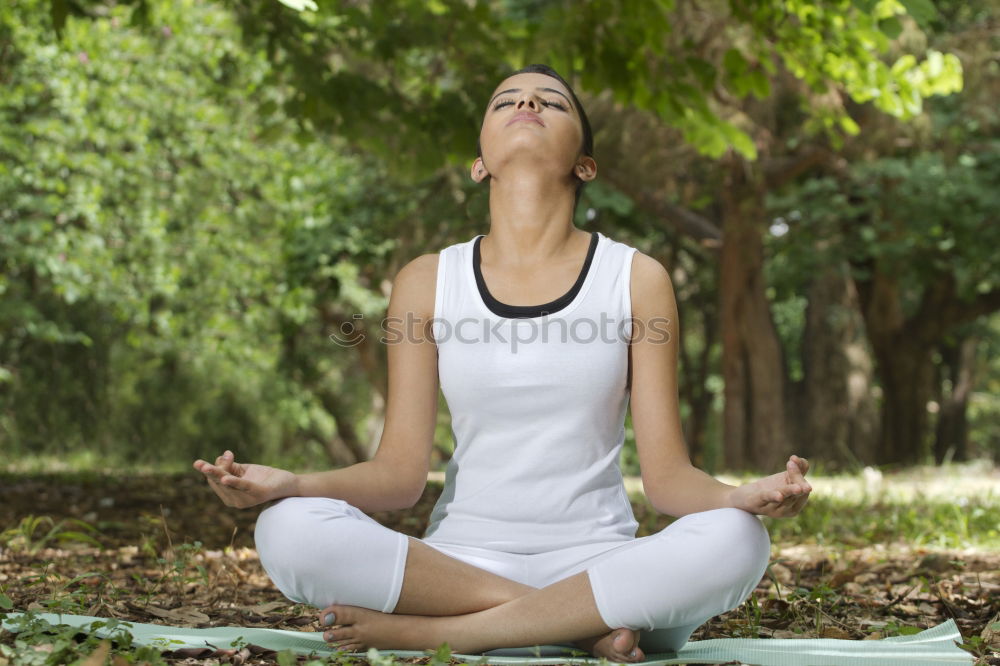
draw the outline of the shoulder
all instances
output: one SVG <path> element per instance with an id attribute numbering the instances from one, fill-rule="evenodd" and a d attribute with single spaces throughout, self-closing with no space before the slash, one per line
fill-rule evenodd
<path id="1" fill-rule="evenodd" d="M 439 253 L 426 253 L 411 260 L 399 270 L 393 282 L 390 297 L 390 309 L 399 312 L 412 312 L 423 315 L 433 316 L 434 309 Z"/>
<path id="2" fill-rule="evenodd" d="M 630 288 L 633 316 L 651 316 L 664 313 L 664 309 L 672 310 L 674 306 L 674 297 L 673 288 L 669 273 L 660 261 L 642 252 L 637 250 L 632 259 Z"/>

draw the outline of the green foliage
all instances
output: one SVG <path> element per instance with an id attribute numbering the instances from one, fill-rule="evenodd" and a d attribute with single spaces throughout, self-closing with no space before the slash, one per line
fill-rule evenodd
<path id="1" fill-rule="evenodd" d="M 824 544 L 836 543 L 860 546 L 872 543 L 906 542 L 911 544 L 944 547 L 966 547 L 972 545 L 994 548 L 1000 545 L 1000 534 L 995 517 L 1000 508 L 1000 497 L 964 497 L 956 501 L 926 498 L 903 501 L 884 499 L 867 502 L 864 510 L 858 510 L 857 500 L 818 495 L 811 497 L 803 512 L 793 520 L 764 519 L 774 541 L 797 541 Z"/>
<path id="2" fill-rule="evenodd" d="M 87 632 L 67 625 L 53 625 L 37 616 L 34 612 L 29 611 L 11 620 L 16 636 L 11 645 L 0 644 L 0 657 L 20 666 L 59 666 L 82 663 L 85 659 L 99 650 L 108 650 L 112 641 L 115 647 L 110 652 L 128 663 L 141 663 L 153 666 L 166 666 L 167 662 L 162 657 L 159 650 L 150 646 L 134 646 L 132 637 L 127 628 L 129 624 L 113 619 L 92 622 Z M 95 632 L 103 628 L 109 639 L 100 638 Z"/>
<path id="3" fill-rule="evenodd" d="M 889 63 L 880 60 L 902 28 L 908 10 L 922 26 L 935 15 L 927 0 L 817 3 L 798 0 L 779 7 L 765 0 L 732 2 L 695 18 L 668 0 L 644 2 L 564 3 L 479 2 L 471 6 L 462 0 L 415 3 L 409 0 L 377 3 L 370 8 L 328 5 L 297 13 L 307 3 L 255 0 L 237 9 L 248 43 L 262 47 L 302 96 L 290 99 L 285 108 L 308 128 L 339 128 L 364 148 L 388 158 L 395 173 L 415 175 L 442 164 L 466 160 L 489 93 L 505 74 L 495 54 L 510 54 L 507 66 L 514 69 L 532 62 L 547 62 L 589 91 L 611 90 L 616 101 L 655 112 L 703 153 L 717 157 L 731 147 L 752 160 L 756 155 L 756 144 L 714 104 L 713 93 L 719 83 L 739 98 L 768 96 L 778 60 L 815 91 L 839 86 L 858 102 L 871 101 L 881 110 L 905 118 L 920 112 L 922 97 L 961 89 L 961 67 L 954 55 L 931 51 L 923 62 L 908 54 Z M 814 119 L 817 130 L 854 132 L 857 128 L 842 108 L 803 104 L 803 111 Z M 372 107 L 385 110 L 381 115 L 364 112 Z M 337 53 L 331 67 L 326 56 Z"/>
<path id="4" fill-rule="evenodd" d="M 55 542 L 63 543 L 68 542 L 83 543 L 100 548 L 100 542 L 92 536 L 98 532 L 95 527 L 81 520 L 68 518 L 57 521 L 48 516 L 25 516 L 17 526 L 9 528 L 0 533 L 0 543 L 14 552 L 23 552 L 33 555 Z M 76 530 L 68 529 L 68 526 L 76 526 Z"/>
<path id="5" fill-rule="evenodd" d="M 14 459 L 36 450 L 53 456 L 84 448 L 109 464 L 138 464 L 164 457 L 187 461 L 230 447 L 242 458 L 324 460 L 340 420 L 365 424 L 384 367 L 329 339 L 361 314 L 364 332 L 374 335 L 386 302 L 386 283 L 406 260 L 486 220 L 485 192 L 440 166 L 468 162 L 489 92 L 513 68 L 536 61 L 551 63 L 584 92 L 610 91 L 616 101 L 653 111 L 707 156 L 733 149 L 750 158 L 758 150 L 738 112 L 742 103 L 770 97 L 782 63 L 805 83 L 799 103 L 813 130 L 836 134 L 857 130 L 842 106 L 812 103 L 833 89 L 904 118 L 918 112 L 925 97 L 959 89 L 962 71 L 951 54 L 914 48 L 901 55 L 888 34 L 910 31 L 939 21 L 926 1 L 789 2 L 782 9 L 762 0 L 717 5 L 694 14 L 670 1 L 592 3 L 488 2 L 395 0 L 368 4 L 262 0 L 237 3 L 25 0 L 0 6 L 5 93 L 0 102 L 0 196 L 7 204 L 0 214 L 0 441 Z M 615 192 L 596 192 L 592 202 L 630 220 L 637 212 Z"/>
<path id="6" fill-rule="evenodd" d="M 298 143 L 295 126 L 280 109 L 288 91 L 266 83 L 268 64 L 242 48 L 231 15 L 218 6 L 150 3 L 148 19 L 162 28 L 145 36 L 130 28 L 130 8 L 122 4 L 95 21 L 68 17 L 59 46 L 47 42 L 42 1 L 0 7 L 0 31 L 9 37 L 0 134 L 0 195 L 8 204 L 0 213 L 0 360 L 0 437 L 10 455 L 87 448 L 108 463 L 150 461 L 166 456 L 187 461 L 231 447 L 244 457 L 274 456 L 290 434 L 333 429 L 310 390 L 276 362 L 292 334 L 313 341 L 296 352 L 323 360 L 315 370 L 334 382 L 347 359 L 334 355 L 312 312 L 318 306 L 375 313 L 386 304 L 364 263 L 384 256 L 394 243 L 388 230 L 395 217 L 371 195 L 380 177 L 374 169 L 315 142 Z"/>

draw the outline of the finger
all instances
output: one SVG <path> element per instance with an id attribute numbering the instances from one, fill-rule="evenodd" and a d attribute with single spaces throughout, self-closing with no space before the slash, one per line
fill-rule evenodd
<path id="1" fill-rule="evenodd" d="M 779 491 L 767 491 L 760 494 L 757 504 L 760 511 L 763 512 L 770 512 L 784 501 L 785 495 Z"/>
<path id="2" fill-rule="evenodd" d="M 790 472 L 790 481 L 797 486 L 799 492 L 807 492 L 811 490 L 811 486 L 805 478 L 803 469 L 797 463 L 789 462 L 795 468 L 795 472 Z"/>
<path id="3" fill-rule="evenodd" d="M 256 488 L 256 484 L 243 478 L 235 476 L 231 474 L 227 474 L 220 479 L 218 482 L 228 488 L 248 492 L 252 491 Z"/>
<path id="4" fill-rule="evenodd" d="M 802 486 L 804 491 L 808 492 L 812 490 L 811 484 L 805 479 L 805 475 L 809 469 L 809 465 L 807 460 L 798 456 L 793 456 L 799 471 L 796 481 Z"/>
<path id="5" fill-rule="evenodd" d="M 795 459 L 797 457 L 792 455 L 786 463 L 788 482 L 792 484 L 796 484 L 800 482 L 804 482 L 804 478 L 801 470 Z"/>
<path id="6" fill-rule="evenodd" d="M 798 514 L 804 507 L 808 501 L 810 493 L 806 492 L 796 499 L 792 506 L 793 514 Z"/>
<path id="7" fill-rule="evenodd" d="M 233 460 L 232 455 L 227 455 L 228 451 L 217 457 L 215 465 L 227 471 L 228 472 Z"/>
<path id="8" fill-rule="evenodd" d="M 790 517 L 799 513 L 804 506 L 808 499 L 809 492 L 803 492 L 792 495 L 789 495 L 776 509 L 775 515 L 781 517 Z"/>
<path id="9" fill-rule="evenodd" d="M 217 466 L 205 462 L 201 469 L 202 473 L 209 477 L 213 477 L 217 479 L 220 479 L 229 473 Z"/>

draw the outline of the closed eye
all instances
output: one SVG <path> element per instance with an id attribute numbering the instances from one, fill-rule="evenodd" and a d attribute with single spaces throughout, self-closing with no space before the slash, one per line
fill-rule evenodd
<path id="1" fill-rule="evenodd" d="M 547 106 L 554 107 L 566 112 L 566 107 L 564 104 L 557 102 L 552 102 L 543 100 L 542 103 Z M 502 100 L 493 107 L 494 110 L 498 110 L 503 107 L 507 105 L 513 104 L 513 102 L 509 100 Z"/>

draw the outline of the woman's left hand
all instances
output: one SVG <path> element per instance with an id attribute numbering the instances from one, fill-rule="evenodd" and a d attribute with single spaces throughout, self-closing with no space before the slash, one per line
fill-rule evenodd
<path id="1" fill-rule="evenodd" d="M 751 513 L 775 517 L 789 517 L 797 515 L 805 505 L 812 489 L 804 477 L 809 467 L 807 459 L 792 455 L 786 464 L 786 471 L 769 476 L 736 488 L 731 492 L 732 505 Z"/>

